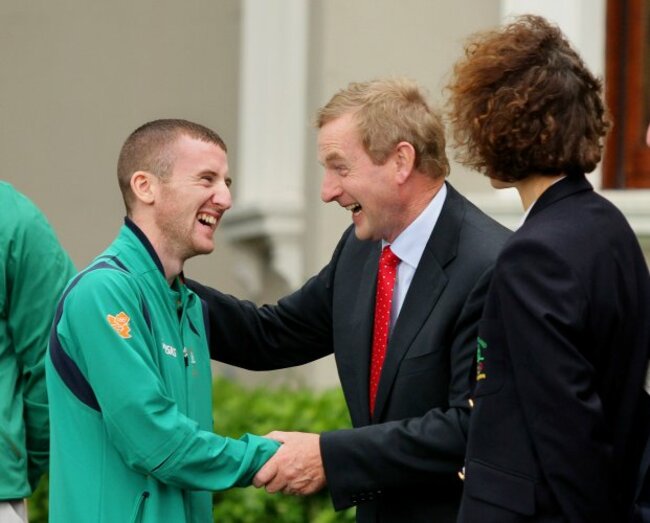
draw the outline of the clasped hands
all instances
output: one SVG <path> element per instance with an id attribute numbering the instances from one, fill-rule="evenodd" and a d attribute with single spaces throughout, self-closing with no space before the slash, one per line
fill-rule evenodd
<path id="1" fill-rule="evenodd" d="M 259 470 L 253 479 L 253 485 L 258 488 L 263 487 L 270 493 L 280 492 L 287 494 L 304 496 L 317 492 L 325 486 L 326 482 L 320 449 L 320 435 L 309 433 L 273 431 L 265 436 L 283 443 L 275 455 Z"/>

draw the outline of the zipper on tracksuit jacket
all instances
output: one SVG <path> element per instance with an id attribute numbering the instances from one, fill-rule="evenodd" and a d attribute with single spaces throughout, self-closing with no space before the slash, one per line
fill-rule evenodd
<path id="1" fill-rule="evenodd" d="M 141 520 L 141 516 L 144 509 L 145 500 L 149 497 L 150 493 L 148 491 L 144 491 L 139 497 L 130 520 L 133 523 L 137 523 Z"/>

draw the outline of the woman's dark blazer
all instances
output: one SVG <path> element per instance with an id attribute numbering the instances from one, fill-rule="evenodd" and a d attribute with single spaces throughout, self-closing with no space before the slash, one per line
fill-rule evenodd
<path id="1" fill-rule="evenodd" d="M 584 176 L 564 178 L 546 190 L 536 202 L 522 227 L 511 236 L 498 259 L 479 330 L 474 407 L 469 430 L 464 489 L 459 523 L 569 522 L 573 523 L 624 522 L 630 509 L 643 447 L 648 435 L 648 398 L 643 389 L 650 349 L 650 284 L 647 266 L 635 235 L 621 213 L 612 204 L 594 192 Z"/>

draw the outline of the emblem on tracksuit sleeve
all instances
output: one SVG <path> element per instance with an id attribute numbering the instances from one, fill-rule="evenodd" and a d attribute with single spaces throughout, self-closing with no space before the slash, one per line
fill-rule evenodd
<path id="1" fill-rule="evenodd" d="M 486 379 L 485 362 L 485 351 L 488 345 L 481 337 L 477 337 L 477 351 L 476 362 L 477 360 L 476 369 L 476 381 L 478 381 Z"/>
<path id="2" fill-rule="evenodd" d="M 129 322 L 130 322 L 130 317 L 126 313 L 122 311 L 115 315 L 107 314 L 107 321 L 111 326 L 122 338 L 127 339 L 131 338 Z"/>

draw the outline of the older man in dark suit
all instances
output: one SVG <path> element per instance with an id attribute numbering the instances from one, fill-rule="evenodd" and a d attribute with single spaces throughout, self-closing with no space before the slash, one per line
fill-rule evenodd
<path id="1" fill-rule="evenodd" d="M 273 306 L 258 307 L 193 284 L 193 288 L 209 302 L 215 359 L 256 370 L 293 366 L 333 353 L 354 428 L 321 434 L 271 433 L 284 443 L 275 460 L 257 474 L 256 483 L 271 491 L 310 494 L 327 484 L 336 510 L 356 505 L 358 522 L 408 523 L 455 521 L 462 484 L 456 474 L 463 460 L 469 413 L 468 378 L 477 335 L 477 328 L 494 261 L 509 232 L 481 212 L 444 181 L 448 172 L 443 125 L 415 83 L 399 79 L 352 84 L 336 94 L 318 114 L 318 156 L 325 169 L 320 196 L 326 202 L 335 202 L 349 211 L 354 225 L 344 233 L 328 265 L 300 289 Z"/>

